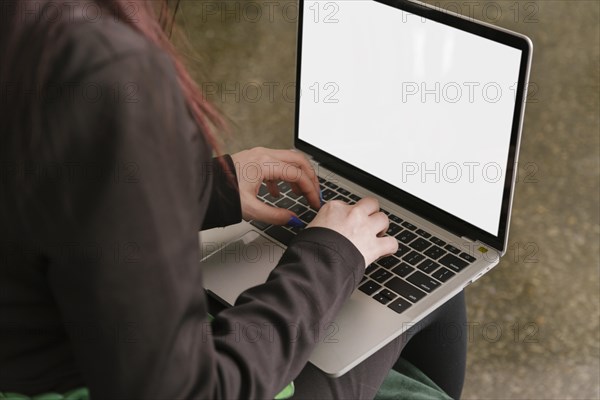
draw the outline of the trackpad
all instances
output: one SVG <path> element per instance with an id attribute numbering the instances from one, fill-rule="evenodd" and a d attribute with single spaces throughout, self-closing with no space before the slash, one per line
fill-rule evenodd
<path id="1" fill-rule="evenodd" d="M 277 264 L 285 250 L 281 246 L 254 231 L 249 231 L 237 240 L 231 242 L 204 260 L 200 264 L 204 274 L 204 287 L 230 306 L 234 304 L 238 296 L 246 289 L 266 282 L 269 274 Z"/>

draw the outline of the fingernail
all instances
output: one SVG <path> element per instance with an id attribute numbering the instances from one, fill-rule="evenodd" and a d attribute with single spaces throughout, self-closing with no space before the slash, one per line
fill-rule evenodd
<path id="1" fill-rule="evenodd" d="M 286 225 L 298 228 L 302 228 L 305 226 L 304 223 L 295 216 L 292 216 Z"/>

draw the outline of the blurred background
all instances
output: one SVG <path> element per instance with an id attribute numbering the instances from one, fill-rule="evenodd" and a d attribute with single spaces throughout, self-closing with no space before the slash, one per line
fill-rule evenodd
<path id="1" fill-rule="evenodd" d="M 463 397 L 469 399 L 600 399 L 600 216 L 599 206 L 600 184 L 600 59 L 600 2 L 580 0 L 507 1 L 459 0 L 429 2 L 442 8 L 526 34 L 534 42 L 534 55 L 513 210 L 508 253 L 494 270 L 466 289 L 469 321 L 469 343 L 467 373 Z M 297 7 L 295 1 L 214 1 L 182 0 L 177 15 L 177 27 L 174 39 L 206 96 L 228 119 L 232 133 L 223 141 L 223 150 L 229 152 L 255 146 L 288 148 L 292 146 L 294 116 L 295 48 Z"/>

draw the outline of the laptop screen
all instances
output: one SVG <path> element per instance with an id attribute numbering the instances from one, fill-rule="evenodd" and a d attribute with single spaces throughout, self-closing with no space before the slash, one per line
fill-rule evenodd
<path id="1" fill-rule="evenodd" d="M 299 139 L 495 236 L 499 235 L 499 229 L 522 52 L 516 48 L 376 2 L 360 0 L 330 2 L 304 1 L 300 71 L 300 94 L 297 119 L 297 134 Z"/>

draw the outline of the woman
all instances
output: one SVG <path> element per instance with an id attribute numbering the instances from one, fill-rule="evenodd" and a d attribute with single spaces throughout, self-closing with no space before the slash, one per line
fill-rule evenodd
<path id="1" fill-rule="evenodd" d="M 382 235 L 389 223 L 375 199 L 363 199 L 352 207 L 335 201 L 320 207 L 318 180 L 306 159 L 296 152 L 258 148 L 211 160 L 215 142 L 210 126 L 221 124 L 218 115 L 204 101 L 172 49 L 149 2 L 115 1 L 62 2 L 38 1 L 8 2 L 4 9 L 0 47 L 2 90 L 0 160 L 2 167 L 0 219 L 3 256 L 0 265 L 0 390 L 31 395 L 88 387 L 92 398 L 170 399 L 271 398 L 294 379 L 298 398 L 371 398 L 402 351 L 451 395 L 459 397 L 464 373 L 464 339 L 450 344 L 434 333 L 440 324 L 464 321 L 464 302 L 460 296 L 340 379 L 330 380 L 306 362 L 314 346 L 312 328 L 331 320 L 361 280 L 365 265 L 397 249 L 396 240 Z M 242 294 L 233 308 L 223 311 L 210 325 L 198 262 L 197 230 L 254 219 L 276 224 L 295 223 L 291 211 L 269 207 L 255 197 L 261 183 L 239 174 L 249 162 L 262 167 L 262 179 L 270 184 L 288 180 L 319 214 L 291 244 L 267 282 Z M 248 325 L 273 327 L 272 334 L 252 342 L 239 339 L 239 330 Z"/>

